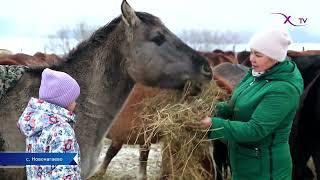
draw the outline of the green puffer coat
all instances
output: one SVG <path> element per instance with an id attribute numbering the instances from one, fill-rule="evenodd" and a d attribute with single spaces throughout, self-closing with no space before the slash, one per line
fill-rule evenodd
<path id="1" fill-rule="evenodd" d="M 219 130 L 209 132 L 209 139 L 221 138 L 228 141 L 229 156 L 231 164 L 232 176 L 232 180 L 281 180 L 291 180 L 292 166 L 291 158 L 288 140 L 292 124 L 299 102 L 300 96 L 303 91 L 303 80 L 299 71 L 295 63 L 289 60 L 285 61 L 276 65 L 264 74 L 259 77 L 253 77 L 250 70 L 234 91 L 230 101 L 217 104 L 217 116 L 212 118 L 212 125 L 211 129 L 219 128 Z"/>

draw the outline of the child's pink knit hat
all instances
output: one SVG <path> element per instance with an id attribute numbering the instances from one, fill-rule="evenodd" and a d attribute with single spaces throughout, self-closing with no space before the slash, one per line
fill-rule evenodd
<path id="1" fill-rule="evenodd" d="M 76 80 L 66 73 L 49 69 L 50 68 L 46 68 L 42 73 L 41 86 L 40 84 L 39 94 L 39 98 L 50 103 L 58 105 L 64 108 L 65 108 L 77 99 L 80 94 L 80 88 Z"/>

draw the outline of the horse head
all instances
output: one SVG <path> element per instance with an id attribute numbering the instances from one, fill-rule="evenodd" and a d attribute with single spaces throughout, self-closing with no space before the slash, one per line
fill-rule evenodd
<path id="1" fill-rule="evenodd" d="M 184 85 L 187 80 L 199 82 L 207 81 L 212 78 L 211 70 L 207 61 L 194 50 L 188 46 L 168 29 L 160 20 L 160 19 L 148 13 L 136 12 L 130 7 L 128 3 L 124 0 L 121 6 L 123 26 L 125 26 L 126 46 L 124 54 L 127 54 L 126 65 L 128 73 L 135 82 L 140 82 L 146 85 L 152 86 L 156 86 L 164 88 L 178 88 Z"/>

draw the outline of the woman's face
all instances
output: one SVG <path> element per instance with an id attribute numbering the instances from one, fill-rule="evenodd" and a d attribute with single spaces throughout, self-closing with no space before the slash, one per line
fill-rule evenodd
<path id="1" fill-rule="evenodd" d="M 254 50 L 255 49 L 251 49 L 250 57 L 250 61 L 252 65 L 252 68 L 257 72 L 263 72 L 269 69 L 277 63 L 277 61 L 272 59 L 265 55 L 259 52 Z"/>

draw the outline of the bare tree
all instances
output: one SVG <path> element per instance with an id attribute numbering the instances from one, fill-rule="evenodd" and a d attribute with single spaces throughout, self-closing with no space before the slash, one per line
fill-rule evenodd
<path id="1" fill-rule="evenodd" d="M 82 22 L 82 23 L 77 24 L 75 28 L 73 30 L 73 36 L 77 41 L 81 41 L 86 39 L 90 37 L 93 32 L 94 32 L 95 28 L 90 26 L 85 23 Z"/>
<path id="2" fill-rule="evenodd" d="M 45 52 L 46 50 L 59 54 L 65 54 L 69 52 L 73 47 L 81 41 L 85 40 L 86 39 L 91 35 L 94 30 L 94 28 L 89 26 L 85 23 L 80 23 L 78 24 L 72 28 L 71 28 L 67 26 L 63 27 L 60 29 L 54 34 L 48 35 L 48 42 L 45 46 Z"/>
<path id="3" fill-rule="evenodd" d="M 240 43 L 244 43 L 245 37 L 242 37 L 242 33 L 229 31 L 223 31 L 225 32 L 220 31 L 200 30 L 185 30 L 178 34 L 180 38 L 192 47 L 198 50 L 206 51 L 210 51 L 214 49 L 224 49 L 229 45 L 236 45 Z"/>
<path id="4" fill-rule="evenodd" d="M 56 53 L 58 52 L 64 54 L 65 54 L 69 51 L 71 47 L 70 46 L 71 33 L 69 28 L 67 27 L 63 27 L 56 32 L 56 34 L 52 34 L 48 36 L 49 41 L 46 45 L 45 47 L 47 51 L 48 50 Z"/>

